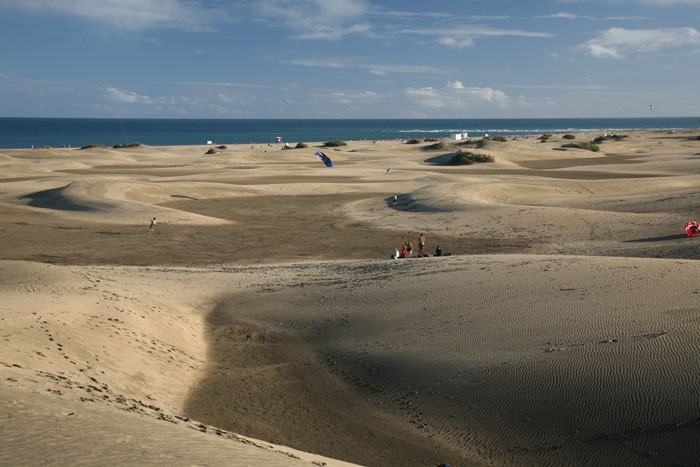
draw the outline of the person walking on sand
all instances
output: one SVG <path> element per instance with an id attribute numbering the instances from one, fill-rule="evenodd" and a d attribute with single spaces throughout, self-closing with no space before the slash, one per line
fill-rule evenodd
<path id="1" fill-rule="evenodd" d="M 393 206 L 396 206 L 397 204 L 398 198 L 399 197 L 395 194 L 393 198 Z"/>
<path id="2" fill-rule="evenodd" d="M 153 219 L 151 221 L 149 229 L 149 234 L 153 234 L 155 230 L 156 220 L 156 219 L 154 216 Z"/>
<path id="3" fill-rule="evenodd" d="M 424 254 L 425 241 L 425 237 L 422 232 L 419 237 L 419 252 L 418 256 L 422 257 Z"/>

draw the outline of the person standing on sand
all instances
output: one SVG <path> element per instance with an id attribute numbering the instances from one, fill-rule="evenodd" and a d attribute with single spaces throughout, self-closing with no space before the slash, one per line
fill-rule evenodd
<path id="1" fill-rule="evenodd" d="M 156 218 L 154 217 L 151 221 L 149 229 L 149 234 L 153 234 L 155 229 L 156 222 Z"/>
<path id="2" fill-rule="evenodd" d="M 398 198 L 396 194 L 395 194 L 393 198 L 393 206 L 396 206 L 397 204 Z"/>
<path id="3" fill-rule="evenodd" d="M 422 257 L 424 254 L 425 241 L 425 237 L 422 232 L 419 237 L 419 252 L 418 256 Z"/>
<path id="4" fill-rule="evenodd" d="M 408 251 L 407 249 L 408 257 L 410 258 L 412 257 L 413 249 L 413 244 L 410 242 L 408 242 Z"/>

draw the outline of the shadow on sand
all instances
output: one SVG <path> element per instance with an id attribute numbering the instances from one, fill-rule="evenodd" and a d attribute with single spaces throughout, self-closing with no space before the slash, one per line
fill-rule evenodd
<path id="1" fill-rule="evenodd" d="M 685 234 L 673 234 L 675 235 L 670 235 L 658 237 L 652 237 L 639 239 L 629 240 L 623 242 L 627 243 L 654 242 L 663 241 L 677 240 L 689 237 Z"/>

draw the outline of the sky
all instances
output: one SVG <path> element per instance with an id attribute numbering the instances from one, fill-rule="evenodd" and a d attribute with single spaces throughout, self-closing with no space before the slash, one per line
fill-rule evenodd
<path id="1" fill-rule="evenodd" d="M 405 0 L 0 0 L 0 117 L 175 118 L 508 118 L 700 116 L 700 0 Z"/>

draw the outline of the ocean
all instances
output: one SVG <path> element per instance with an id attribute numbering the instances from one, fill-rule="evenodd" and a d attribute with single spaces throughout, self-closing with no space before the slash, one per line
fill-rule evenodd
<path id="1" fill-rule="evenodd" d="M 216 144 L 274 143 L 279 136 L 283 142 L 323 142 L 331 140 L 373 140 L 404 139 L 428 137 L 442 138 L 454 133 L 467 131 L 470 136 L 480 137 L 486 133 L 496 135 L 516 135 L 550 133 L 573 133 L 593 131 L 611 131 L 700 128 L 700 117 L 646 118 L 462 119 L 87 119 L 65 118 L 18 118 L 2 117 L 0 121 L 0 148 L 63 147 L 79 147 L 91 144 L 113 145 L 135 143 L 157 146 L 206 144 L 209 140 Z"/>

